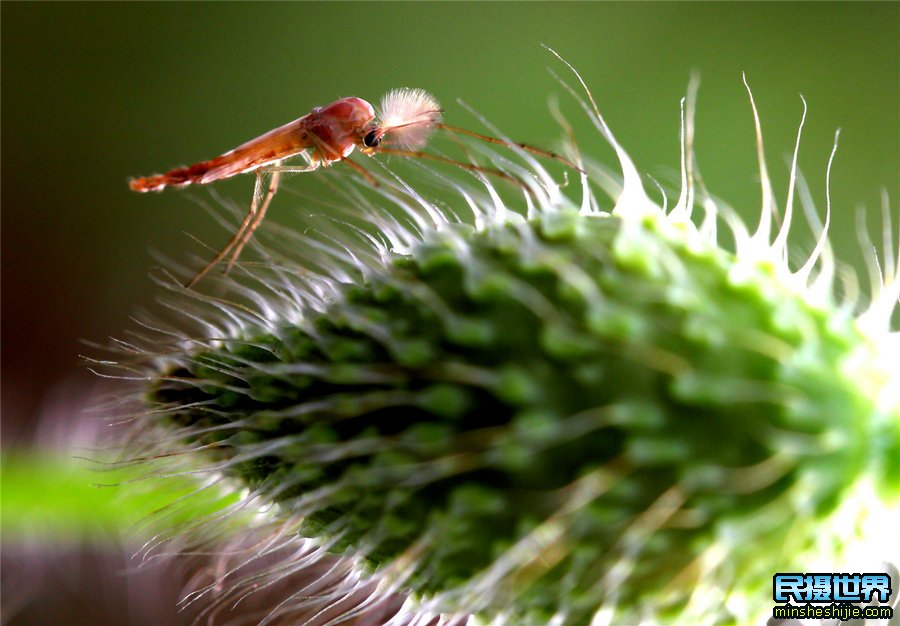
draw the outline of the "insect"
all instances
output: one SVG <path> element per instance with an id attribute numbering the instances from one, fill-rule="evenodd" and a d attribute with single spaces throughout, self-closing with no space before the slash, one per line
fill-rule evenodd
<path id="1" fill-rule="evenodd" d="M 439 128 L 467 135 L 484 141 L 509 146 L 510 142 L 444 124 L 440 106 L 433 96 L 421 89 L 397 89 L 386 94 L 382 101 L 378 121 L 371 103 L 357 97 L 345 97 L 325 106 L 314 108 L 310 113 L 247 142 L 215 158 L 161 174 L 131 179 L 128 184 L 134 192 L 160 191 L 166 188 L 209 183 L 244 173 L 255 172 L 256 182 L 249 212 L 227 244 L 185 286 L 191 288 L 216 265 L 227 257 L 226 273 L 230 271 L 262 220 L 278 188 L 282 173 L 310 172 L 340 161 L 348 164 L 375 186 L 379 183 L 367 170 L 349 158 L 355 149 L 369 156 L 380 153 L 422 158 L 450 163 L 466 169 L 503 177 L 514 182 L 519 182 L 506 172 L 459 161 L 421 151 L 434 131 Z M 517 142 L 518 147 L 540 155 L 556 159 L 575 169 L 579 168 L 559 155 Z M 284 165 L 282 161 L 300 155 L 306 158 L 306 165 Z M 267 188 L 264 183 L 267 172 L 272 174 Z"/>

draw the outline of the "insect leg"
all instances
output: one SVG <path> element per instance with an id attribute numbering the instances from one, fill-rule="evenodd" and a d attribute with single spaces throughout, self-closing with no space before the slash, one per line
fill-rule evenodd
<path id="1" fill-rule="evenodd" d="M 585 173 L 583 169 L 557 153 L 535 147 L 525 143 L 507 141 L 458 127 L 442 123 L 438 123 L 436 127 L 454 133 L 460 133 L 480 140 L 486 142 L 509 147 L 517 147 L 521 149 L 537 155 L 556 160 L 581 173 Z"/>
<path id="2" fill-rule="evenodd" d="M 389 154 L 407 157 L 420 158 L 454 165 L 463 169 L 498 177 L 527 190 L 528 188 L 522 181 L 503 171 L 495 168 L 484 167 L 461 161 L 420 151 L 415 151 L 387 148 L 378 148 L 378 153 Z"/>
<path id="3" fill-rule="evenodd" d="M 363 167 L 354 161 L 349 158 L 345 157 L 342 161 L 346 163 L 365 177 L 370 184 L 375 187 L 379 187 L 381 185 L 374 176 Z"/>
<path id="4" fill-rule="evenodd" d="M 272 169 L 262 168 L 257 172 L 258 180 L 262 180 L 262 173 L 272 171 L 272 176 L 265 197 L 260 204 L 261 186 L 257 185 L 254 195 L 253 204 L 258 206 L 257 210 L 253 212 L 253 218 L 244 224 L 228 260 L 225 270 L 225 275 L 230 272 L 243 249 L 261 223 L 272 200 L 279 186 L 282 171 L 273 165 Z"/>
<path id="5" fill-rule="evenodd" d="M 261 194 L 263 179 L 261 171 L 257 170 L 253 199 L 248 213 L 238 229 L 226 244 L 190 281 L 185 284 L 185 287 L 191 288 L 200 280 L 217 264 L 224 259 L 239 241 L 252 221 L 257 212 L 258 201 Z"/>
<path id="6" fill-rule="evenodd" d="M 235 243 L 225 270 L 226 275 L 232 269 L 243 249 L 261 223 L 272 200 L 279 186 L 282 173 L 305 173 L 315 171 L 321 166 L 321 162 L 312 159 L 307 166 L 281 166 L 280 162 L 273 165 L 263 167 L 258 170 L 258 177 L 265 173 L 271 173 L 272 175 L 265 197 L 260 204 L 259 199 L 261 195 L 261 188 L 258 184 L 254 197 L 254 203 L 259 205 L 258 210 L 254 212 L 254 217 L 242 227 L 242 231 Z"/>

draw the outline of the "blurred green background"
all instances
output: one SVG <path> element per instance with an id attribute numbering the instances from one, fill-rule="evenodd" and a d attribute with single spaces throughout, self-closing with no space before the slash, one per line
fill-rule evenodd
<path id="1" fill-rule="evenodd" d="M 697 125 L 697 156 L 708 187 L 755 223 L 759 204 L 752 117 L 740 74 L 746 71 L 760 109 L 770 166 L 780 199 L 785 196 L 787 171 L 784 160 L 792 148 L 802 108 L 798 94 L 803 93 L 810 107 L 799 161 L 823 212 L 825 167 L 836 127 L 844 129 L 834 170 L 832 234 L 839 257 L 860 266 L 853 218 L 858 205 L 869 207 L 869 224 L 878 224 L 881 189 L 888 189 L 898 215 L 900 156 L 900 3 L 507 3 L 487 4 L 401 3 L 51 4 L 2 3 L 2 404 L 4 450 L 45 444 L 41 427 L 53 412 L 63 432 L 81 418 L 74 409 L 96 381 L 79 363 L 80 339 L 102 341 L 132 326 L 128 318 L 138 309 L 159 309 L 148 271 L 157 264 L 148 251 L 160 250 L 179 261 L 201 251 L 184 230 L 217 247 L 228 237 L 191 198 L 210 198 L 208 189 L 138 196 L 127 189 L 127 179 L 206 159 L 341 96 L 356 95 L 376 103 L 387 89 L 403 86 L 426 88 L 444 104 L 447 122 L 481 131 L 479 124 L 455 100 L 463 99 L 513 138 L 552 148 L 561 133 L 548 112 L 547 98 L 555 93 L 578 130 L 583 149 L 614 166 L 614 159 L 546 68 L 566 72 L 538 43 L 551 45 L 580 70 L 616 135 L 642 169 L 665 182 L 674 180 L 678 165 L 679 104 L 692 69 L 701 72 Z M 248 200 L 253 182 L 242 176 L 215 186 L 224 196 Z M 290 224 L 289 212 L 280 209 L 278 196 L 268 219 Z"/>

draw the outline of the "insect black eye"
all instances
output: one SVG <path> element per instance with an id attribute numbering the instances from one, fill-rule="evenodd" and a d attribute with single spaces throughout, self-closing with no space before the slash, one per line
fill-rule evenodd
<path id="1" fill-rule="evenodd" d="M 377 136 L 376 131 L 372 130 L 364 138 L 364 144 L 366 147 L 373 148 L 378 147 L 381 141 Z"/>

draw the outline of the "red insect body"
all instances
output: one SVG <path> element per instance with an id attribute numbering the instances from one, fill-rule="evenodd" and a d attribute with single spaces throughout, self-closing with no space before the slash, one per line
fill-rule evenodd
<path id="1" fill-rule="evenodd" d="M 375 111 L 367 101 L 356 97 L 342 98 L 326 106 L 315 108 L 307 115 L 257 137 L 218 157 L 157 175 L 133 179 L 129 183 L 132 190 L 139 192 L 159 191 L 165 188 L 208 183 L 248 172 L 256 172 L 256 185 L 248 214 L 227 244 L 186 286 L 191 287 L 219 262 L 227 258 L 226 273 L 235 264 L 242 250 L 262 221 L 284 173 L 308 172 L 343 160 L 377 188 L 379 181 L 362 166 L 348 158 L 356 146 L 366 155 L 383 154 L 426 159 L 455 165 L 469 171 L 496 176 L 527 189 L 526 185 L 504 170 L 479 165 L 421 151 L 431 134 L 438 128 L 495 144 L 510 146 L 510 142 L 441 123 L 441 107 L 429 93 L 418 89 L 399 89 L 388 92 L 382 101 L 379 122 L 375 121 Z M 559 161 L 583 173 L 580 167 L 553 153 L 518 143 L 514 147 Z M 307 158 L 307 165 L 283 165 L 281 161 L 302 154 Z M 264 174 L 272 174 L 267 187 Z"/>
<path id="2" fill-rule="evenodd" d="M 184 186 L 190 184 L 204 184 L 254 170 L 296 155 L 309 149 L 312 164 L 328 165 L 349 156 L 356 145 L 360 145 L 375 116 L 373 107 L 365 100 L 355 97 L 346 97 L 325 106 L 313 109 L 309 114 L 247 142 L 218 157 L 186 167 L 174 169 L 164 174 L 132 179 L 129 183 L 131 189 L 140 192 L 158 191 L 171 186 Z"/>

